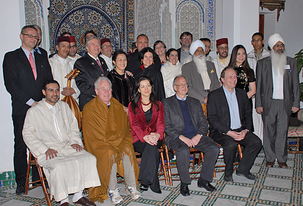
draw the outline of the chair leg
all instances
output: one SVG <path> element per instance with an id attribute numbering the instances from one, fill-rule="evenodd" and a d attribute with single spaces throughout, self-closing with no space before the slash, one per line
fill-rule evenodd
<path id="1" fill-rule="evenodd" d="M 168 151 L 168 149 L 166 145 L 164 146 L 166 157 L 167 163 L 167 167 L 169 182 L 170 186 L 173 186 L 172 179 L 172 175 L 171 171 L 170 162 Z"/>
<path id="2" fill-rule="evenodd" d="M 26 178 L 25 191 L 25 195 L 29 194 L 28 193 L 29 181 L 30 170 L 31 162 L 32 155 L 30 152 L 29 155 L 28 164 Z"/>
<path id="3" fill-rule="evenodd" d="M 37 168 L 41 183 L 43 191 L 45 195 L 45 196 L 48 206 L 51 206 L 52 205 L 50 199 L 50 197 L 47 191 L 46 184 L 45 186 L 44 178 L 43 174 L 42 169 L 38 164 L 36 164 Z"/>
<path id="4" fill-rule="evenodd" d="M 240 144 L 237 144 L 238 149 L 239 153 L 240 159 L 241 160 L 243 156 L 242 149 Z"/>
<path id="5" fill-rule="evenodd" d="M 160 152 L 161 161 L 161 165 L 164 175 L 165 180 L 165 184 L 168 185 L 168 179 L 166 171 L 166 169 L 165 165 L 163 152 Z"/>

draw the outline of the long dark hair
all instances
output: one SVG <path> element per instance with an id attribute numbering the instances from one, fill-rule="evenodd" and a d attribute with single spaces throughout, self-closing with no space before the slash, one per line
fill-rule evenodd
<path id="1" fill-rule="evenodd" d="M 144 57 L 145 53 L 150 52 L 153 54 L 153 62 L 156 62 L 156 59 L 157 55 L 153 49 L 149 47 L 147 47 L 143 48 L 139 53 L 139 57 L 138 55 L 140 62 Z"/>
<path id="2" fill-rule="evenodd" d="M 242 45 L 236 45 L 232 50 L 232 52 L 229 64 L 228 63 L 228 67 L 233 67 L 233 68 L 237 67 L 236 62 L 237 54 L 238 50 L 242 48 L 243 49 L 244 49 L 246 56 L 244 61 L 241 66 L 242 66 L 242 67 L 244 71 L 250 79 L 254 79 L 253 75 L 254 77 L 253 71 L 250 67 L 247 60 L 247 53 L 245 47 Z"/>
<path id="3" fill-rule="evenodd" d="M 153 84 L 152 80 L 148 77 L 144 76 L 141 76 L 136 82 L 134 93 L 131 100 L 131 107 L 133 111 L 136 115 L 137 112 L 135 111 L 139 108 L 138 105 L 139 101 L 140 103 L 141 94 L 138 90 L 140 86 L 140 82 L 146 80 L 148 80 L 151 86 L 152 86 L 152 90 L 149 98 L 152 104 L 155 104 L 157 108 L 157 111 L 159 111 L 159 105 L 156 99 L 157 99 L 155 93 L 153 91 Z"/>

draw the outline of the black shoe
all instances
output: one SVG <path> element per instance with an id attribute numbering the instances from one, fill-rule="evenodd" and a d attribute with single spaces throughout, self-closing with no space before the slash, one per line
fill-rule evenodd
<path id="1" fill-rule="evenodd" d="M 143 191 L 147 191 L 148 190 L 148 186 L 143 184 L 140 184 L 139 189 Z"/>
<path id="2" fill-rule="evenodd" d="M 224 175 L 224 181 L 227 182 L 233 182 L 233 180 L 232 176 L 233 175 L 229 176 Z"/>
<path id="3" fill-rule="evenodd" d="M 16 194 L 19 195 L 25 194 L 25 186 L 23 184 L 19 184 L 17 185 Z"/>
<path id="4" fill-rule="evenodd" d="M 247 175 L 241 173 L 237 171 L 236 170 L 236 174 L 239 176 L 241 176 L 245 177 L 250 180 L 256 180 L 257 178 L 257 177 L 249 172 Z"/>
<path id="5" fill-rule="evenodd" d="M 180 189 L 180 191 L 181 195 L 185 196 L 189 196 L 190 195 L 188 187 L 188 185 L 185 185 L 181 184 Z"/>
<path id="6" fill-rule="evenodd" d="M 216 191 L 216 188 L 208 182 L 205 184 L 204 184 L 199 181 L 198 180 L 198 185 L 197 183 L 198 187 L 206 189 L 206 190 L 211 192 Z"/>
<path id="7" fill-rule="evenodd" d="M 162 192 L 160 188 L 155 189 L 151 187 L 149 188 L 155 193 L 161 194 Z"/>

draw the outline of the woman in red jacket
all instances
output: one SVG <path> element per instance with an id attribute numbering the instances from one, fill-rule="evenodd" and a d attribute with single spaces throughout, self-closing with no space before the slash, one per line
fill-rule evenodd
<path id="1" fill-rule="evenodd" d="M 160 161 L 158 148 L 162 145 L 163 135 L 165 127 L 164 118 L 164 110 L 163 106 L 161 102 L 156 100 L 156 96 L 153 91 L 153 85 L 151 80 L 147 77 L 141 76 L 136 83 L 136 87 L 134 96 L 128 107 L 130 123 L 131 127 L 131 132 L 133 136 L 133 142 L 134 150 L 142 155 L 140 169 L 139 180 L 141 180 L 141 184 L 139 188 L 144 191 L 147 191 L 149 186 L 152 191 L 156 193 L 161 193 L 158 176 L 158 172 L 159 162 Z"/>

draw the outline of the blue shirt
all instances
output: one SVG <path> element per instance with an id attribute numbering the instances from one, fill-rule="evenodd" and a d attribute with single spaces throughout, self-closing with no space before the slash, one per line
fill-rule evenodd
<path id="1" fill-rule="evenodd" d="M 237 98 L 235 90 L 231 93 L 223 86 L 223 89 L 228 103 L 230 114 L 230 128 L 233 129 L 237 129 L 242 127 L 240 119 L 239 108 Z"/>

